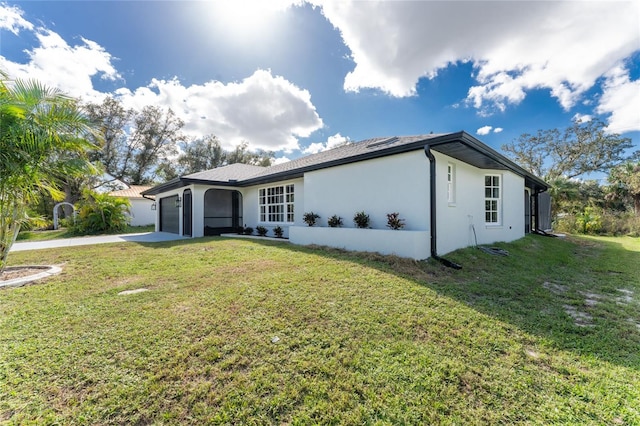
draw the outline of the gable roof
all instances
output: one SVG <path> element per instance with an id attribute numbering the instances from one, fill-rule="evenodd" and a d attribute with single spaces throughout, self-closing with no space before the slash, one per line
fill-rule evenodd
<path id="1" fill-rule="evenodd" d="M 431 150 L 439 152 L 482 169 L 509 170 L 524 178 L 527 186 L 539 192 L 548 189 L 546 183 L 499 153 L 465 132 L 446 134 L 434 134 L 396 137 L 379 137 L 348 144 L 287 162 L 268 167 L 234 164 L 177 178 L 144 192 L 147 195 L 156 194 L 195 183 L 224 186 L 243 187 L 274 182 L 301 177 L 307 172 L 407 152 L 424 149 L 428 146 Z"/>

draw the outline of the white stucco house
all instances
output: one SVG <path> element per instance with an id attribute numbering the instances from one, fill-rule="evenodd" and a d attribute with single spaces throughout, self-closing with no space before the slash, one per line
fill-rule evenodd
<path id="1" fill-rule="evenodd" d="M 154 224 L 156 221 L 156 211 L 152 210 L 155 206 L 155 202 L 153 199 L 143 197 L 142 193 L 152 188 L 150 186 L 136 185 L 125 185 L 125 188 L 109 192 L 109 195 L 128 199 L 131 205 L 129 213 L 130 221 L 130 226 L 144 226 Z"/>
<path id="2" fill-rule="evenodd" d="M 285 236 L 294 244 L 316 244 L 348 249 L 377 252 L 418 259 L 433 257 L 475 244 L 488 244 L 498 241 L 513 241 L 538 228 L 538 196 L 548 189 L 546 183 L 467 133 L 459 133 L 377 138 L 365 140 L 269 167 L 234 164 L 177 178 L 142 192 L 144 196 L 155 196 L 158 203 L 156 214 L 156 230 L 196 237 L 234 232 L 244 225 L 256 228 L 259 224 L 271 230 L 277 226 L 283 227 Z M 398 212 L 405 221 L 404 230 L 387 229 L 387 213 Z M 370 229 L 357 229 L 351 218 L 362 210 L 371 218 Z M 316 226 L 308 227 L 302 217 L 307 211 L 321 215 Z M 343 217 L 344 227 L 328 228 L 327 219 L 334 215 Z"/>

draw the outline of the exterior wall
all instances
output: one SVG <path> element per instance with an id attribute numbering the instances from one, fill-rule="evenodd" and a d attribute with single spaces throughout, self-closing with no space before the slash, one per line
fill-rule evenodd
<path id="1" fill-rule="evenodd" d="M 192 186 L 188 186 L 190 187 L 186 187 L 157 194 L 155 197 L 157 206 L 155 211 L 153 211 L 155 215 L 155 231 L 159 233 L 160 227 L 160 199 L 172 196 L 178 195 L 182 199 L 184 189 L 191 188 L 193 192 Z M 180 207 L 179 218 L 179 225 L 180 235 L 182 234 L 183 226 L 182 211 L 182 207 Z M 194 198 L 194 205 L 195 203 L 195 196 Z"/>
<path id="2" fill-rule="evenodd" d="M 243 201 L 243 215 L 246 215 L 245 198 L 245 194 L 241 188 L 237 188 L 225 186 L 201 185 L 191 185 L 181 189 L 181 192 L 188 188 L 192 189 L 192 216 L 193 214 L 192 223 L 192 237 L 204 237 L 204 210 L 205 208 L 204 199 L 206 191 L 210 189 L 218 189 L 234 191 L 236 190 L 241 193 Z M 246 216 L 244 216 L 242 220 L 246 222 Z"/>
<path id="3" fill-rule="evenodd" d="M 439 153 L 433 152 L 436 159 L 437 189 L 437 251 L 440 256 L 457 249 L 473 245 L 477 242 L 479 245 L 488 244 L 499 241 L 512 241 L 524 236 L 524 179 L 509 171 L 479 169 L 468 164 Z M 501 212 L 502 220 L 499 225 L 485 225 L 485 216 L 484 179 L 485 175 L 501 175 L 502 205 Z M 447 164 L 452 164 L 454 168 L 454 202 L 449 203 L 447 199 Z"/>
<path id="4" fill-rule="evenodd" d="M 291 229 L 290 241 L 297 244 L 318 244 L 353 250 L 376 252 L 420 259 L 429 258 L 429 162 L 422 150 L 319 170 L 305 174 L 304 181 L 305 194 L 303 212 L 313 212 L 321 216 L 316 227 L 310 228 L 303 223 Z M 405 230 L 391 231 L 386 226 L 388 213 L 398 212 L 405 221 Z M 365 211 L 370 217 L 372 230 L 357 230 L 352 218 L 358 211 Z M 344 227 L 335 229 L 328 228 L 327 219 L 335 214 L 343 218 Z"/>
<path id="5" fill-rule="evenodd" d="M 323 227 L 310 227 L 306 226 L 290 226 L 290 240 L 296 244 L 307 245 L 314 244 L 346 249 L 356 251 L 373 251 L 387 255 L 392 255 L 420 260 L 427 258 L 430 250 L 429 231 L 415 231 L 380 229 L 339 228 Z"/>
<path id="6" fill-rule="evenodd" d="M 255 229 L 258 226 L 263 226 L 269 230 L 267 235 L 273 236 L 272 228 L 279 226 L 283 229 L 285 238 L 289 238 L 289 227 L 292 225 L 300 225 L 304 224 L 302 218 L 304 213 L 305 191 L 305 180 L 301 178 L 254 186 L 240 189 L 243 195 L 244 224 Z M 277 186 L 284 186 L 290 184 L 294 184 L 294 223 L 283 223 L 261 222 L 259 211 L 259 189 Z"/>
<path id="7" fill-rule="evenodd" d="M 143 226 L 147 225 L 154 224 L 156 219 L 156 211 L 150 209 L 154 201 L 142 198 L 128 198 L 131 204 L 130 215 L 131 220 L 130 221 L 131 226 Z"/>
<path id="8" fill-rule="evenodd" d="M 320 226 L 327 226 L 327 219 L 335 214 L 343 218 L 344 228 L 354 228 L 353 217 L 358 211 L 365 211 L 371 218 L 370 226 L 375 229 L 387 229 L 387 213 L 398 212 L 405 221 L 405 230 L 428 230 L 429 224 L 429 162 L 422 150 L 324 169 L 305 174 L 304 183 L 306 196 L 304 200 L 304 212 L 314 212 L 321 216 L 319 222 Z"/>

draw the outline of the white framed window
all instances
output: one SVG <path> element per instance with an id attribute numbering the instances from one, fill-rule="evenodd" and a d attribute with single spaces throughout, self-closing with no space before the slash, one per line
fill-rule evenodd
<path id="1" fill-rule="evenodd" d="M 259 189 L 259 200 L 260 222 L 285 223 L 293 223 L 295 219 L 294 214 L 294 184 L 278 186 Z"/>
<path id="2" fill-rule="evenodd" d="M 485 175 L 485 224 L 496 225 L 501 223 L 501 175 Z"/>
<path id="3" fill-rule="evenodd" d="M 450 205 L 455 204 L 455 165 L 451 163 L 447 163 L 447 200 Z"/>

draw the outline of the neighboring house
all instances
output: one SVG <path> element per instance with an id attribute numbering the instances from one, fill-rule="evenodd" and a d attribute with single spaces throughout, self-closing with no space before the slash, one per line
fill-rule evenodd
<path id="1" fill-rule="evenodd" d="M 244 225 L 254 227 L 261 225 L 271 230 L 277 226 L 282 227 L 291 242 L 297 244 L 318 244 L 354 250 L 370 251 L 422 259 L 472 245 L 515 240 L 538 228 L 538 195 L 548 189 L 546 183 L 465 132 L 458 133 L 369 139 L 269 167 L 234 164 L 177 178 L 142 193 L 155 196 L 158 201 L 156 230 L 196 237 L 233 232 Z M 405 221 L 405 230 L 395 231 L 387 229 L 387 213 L 398 212 Z M 355 229 L 352 219 L 360 210 L 370 215 L 370 230 Z M 314 212 L 321 216 L 316 226 L 308 227 L 302 219 L 305 212 Z M 329 228 L 326 220 L 335 214 L 343 218 L 344 228 Z"/>
<path id="2" fill-rule="evenodd" d="M 151 189 L 151 186 L 129 185 L 129 188 L 109 192 L 109 195 L 128 199 L 131 205 L 130 213 L 130 226 L 143 226 L 153 224 L 156 222 L 156 205 L 154 199 L 144 198 L 142 195 L 143 192 Z"/>

